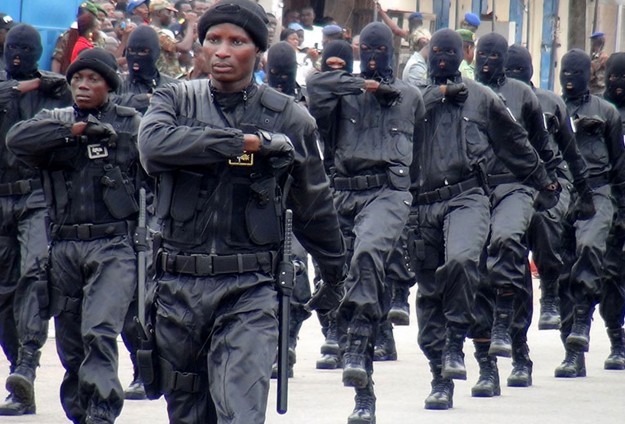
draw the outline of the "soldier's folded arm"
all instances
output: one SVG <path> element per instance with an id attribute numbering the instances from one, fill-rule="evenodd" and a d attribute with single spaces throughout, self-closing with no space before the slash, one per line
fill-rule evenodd
<path id="1" fill-rule="evenodd" d="M 178 115 L 178 86 L 168 86 L 155 92 L 150 103 L 150 107 L 141 121 L 139 132 L 139 148 L 141 155 L 141 163 L 150 175 L 187 166 L 200 166 L 223 162 L 225 159 L 234 158 L 244 153 L 244 136 L 242 131 L 232 128 L 211 128 L 205 123 L 188 119 L 184 122 Z"/>

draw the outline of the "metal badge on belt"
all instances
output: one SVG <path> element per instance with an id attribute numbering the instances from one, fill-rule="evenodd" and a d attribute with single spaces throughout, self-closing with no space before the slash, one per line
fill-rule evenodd
<path id="1" fill-rule="evenodd" d="M 244 153 L 244 154 L 233 159 L 228 159 L 228 164 L 231 166 L 252 166 L 254 163 L 254 157 L 253 153 Z"/>
<path id="2" fill-rule="evenodd" d="M 100 144 L 89 144 L 91 145 L 87 145 L 87 151 L 89 159 L 95 159 L 104 158 L 108 157 L 108 151 L 107 147 Z"/>

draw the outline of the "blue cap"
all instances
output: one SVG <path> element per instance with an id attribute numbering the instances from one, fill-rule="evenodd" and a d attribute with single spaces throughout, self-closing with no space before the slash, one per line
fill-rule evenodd
<path id="1" fill-rule="evenodd" d="M 299 23 L 293 22 L 291 23 L 289 23 L 288 28 L 297 31 L 304 30 L 304 29 Z"/>
<path id="2" fill-rule="evenodd" d="M 150 3 L 146 0 L 132 0 L 127 4 L 126 11 L 127 13 L 132 14 L 135 8 L 136 8 L 142 4 L 148 4 Z"/>
<path id="3" fill-rule="evenodd" d="M 332 25 L 327 25 L 323 27 L 322 32 L 323 34 L 328 36 L 338 34 L 343 32 L 343 29 L 338 25 L 330 24 Z"/>
<path id="4" fill-rule="evenodd" d="M 479 18 L 476 14 L 468 12 L 464 15 L 464 19 L 466 23 L 472 26 L 479 27 L 479 26 L 481 22 Z"/>
<path id="5" fill-rule="evenodd" d="M 596 31 L 589 37 L 592 39 L 603 37 L 606 35 L 604 33 L 600 31 Z"/>
<path id="6" fill-rule="evenodd" d="M 414 12 L 409 15 L 408 20 L 419 19 L 423 20 L 423 16 L 421 12 Z"/>

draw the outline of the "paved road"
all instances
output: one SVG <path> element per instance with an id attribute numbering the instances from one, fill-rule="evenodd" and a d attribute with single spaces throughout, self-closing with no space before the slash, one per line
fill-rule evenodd
<path id="1" fill-rule="evenodd" d="M 448 411 L 428 411 L 423 409 L 423 401 L 429 392 L 431 379 L 426 360 L 417 346 L 416 337 L 417 330 L 413 313 L 411 326 L 395 328 L 399 357 L 397 362 L 376 363 L 374 376 L 377 399 L 377 424 L 427 423 L 431 424 L 446 423 L 481 424 L 485 423 L 526 424 L 542 423 L 557 424 L 613 424 L 625 422 L 625 371 L 607 371 L 603 369 L 603 362 L 609 351 L 609 342 L 600 317 L 596 312 L 591 333 L 591 349 L 587 356 L 588 377 L 577 379 L 557 379 L 553 377 L 553 370 L 563 359 L 564 352 L 557 331 L 538 331 L 534 323 L 528 336 L 534 363 L 533 388 L 514 388 L 502 387 L 502 396 L 495 398 L 471 398 L 470 389 L 477 379 L 478 371 L 471 342 L 465 344 L 466 362 L 469 376 L 467 382 L 457 382 L 453 409 Z M 316 318 L 312 317 L 303 326 L 297 351 L 298 361 L 295 366 L 295 377 L 290 380 L 289 411 L 285 416 L 275 413 L 275 385 L 273 385 L 267 414 L 267 424 L 344 424 L 353 407 L 353 389 L 341 386 L 341 371 L 319 371 L 314 369 L 322 339 Z M 0 418 L 1 423 L 67 423 L 58 400 L 58 389 L 63 372 L 56 353 L 52 328 L 51 338 L 45 346 L 36 384 L 38 414 L 33 416 Z M 164 400 L 154 401 L 127 401 L 117 423 L 122 424 L 140 423 L 165 424 L 167 420 Z M 119 346 L 121 354 L 120 375 L 123 384 L 127 385 L 131 379 L 131 366 L 121 340 Z M 504 383 L 511 370 L 510 359 L 501 358 L 499 363 L 501 377 Z M 3 358 L 0 362 L 0 379 L 4 379 L 8 372 L 8 363 Z"/>

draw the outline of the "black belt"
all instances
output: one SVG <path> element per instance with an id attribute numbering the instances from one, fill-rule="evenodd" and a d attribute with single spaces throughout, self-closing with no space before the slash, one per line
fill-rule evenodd
<path id="1" fill-rule="evenodd" d="M 473 188 L 481 186 L 479 179 L 476 176 L 469 179 L 455 184 L 442 187 L 432 191 L 419 194 L 417 197 L 417 204 L 430 204 L 450 199 L 458 195 L 463 192 Z"/>
<path id="2" fill-rule="evenodd" d="M 495 175 L 488 175 L 488 182 L 489 186 L 494 187 L 502 184 L 519 183 L 521 182 L 513 175 L 507 174 L 497 174 Z"/>
<path id="3" fill-rule="evenodd" d="M 94 240 L 100 238 L 111 237 L 129 234 L 127 222 L 123 221 L 119 222 L 115 222 L 102 224 L 93 224 L 57 225 L 53 225 L 51 233 L 54 239 L 71 240 L 81 240 L 85 241 Z"/>
<path id="4" fill-rule="evenodd" d="M 227 255 L 205 255 L 201 254 L 187 255 L 173 255 L 162 251 L 159 255 L 160 266 L 163 271 L 171 273 L 187 274 L 195 276 L 212 276 L 224 274 L 238 274 L 261 271 L 267 273 L 273 272 L 276 268 L 278 256 L 276 252 L 263 252 L 247 254 Z"/>
<path id="5" fill-rule="evenodd" d="M 591 189 L 595 189 L 602 186 L 609 184 L 609 177 L 605 174 L 601 174 L 599 175 L 587 178 L 587 180 L 588 184 Z"/>
<path id="6" fill-rule="evenodd" d="M 332 179 L 333 187 L 338 190 L 349 190 L 358 191 L 381 187 L 387 182 L 388 178 L 386 174 L 374 174 L 372 175 L 363 175 L 352 177 L 335 177 Z"/>
<path id="7" fill-rule="evenodd" d="M 35 190 L 42 188 L 42 184 L 40 180 L 36 179 L 32 179 L 28 180 L 22 180 L 11 183 L 0 184 L 0 196 L 24 195 L 30 193 Z"/>

